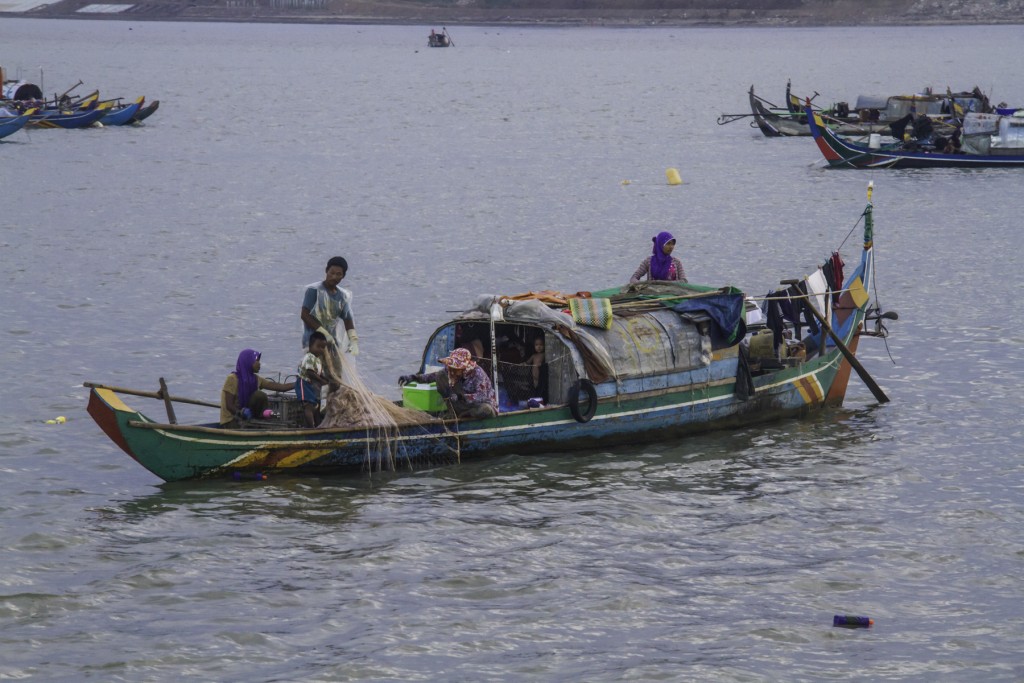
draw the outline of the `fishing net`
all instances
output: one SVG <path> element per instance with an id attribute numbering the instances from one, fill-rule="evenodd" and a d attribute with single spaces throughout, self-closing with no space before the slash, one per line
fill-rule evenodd
<path id="1" fill-rule="evenodd" d="M 402 428 L 438 423 L 438 419 L 422 411 L 402 407 L 370 390 L 361 377 L 354 361 L 346 354 L 325 353 L 324 371 L 327 376 L 340 384 L 339 389 L 329 392 L 323 419 L 318 426 L 322 428 L 343 429 L 367 429 L 367 444 L 366 463 L 370 470 L 393 470 L 401 445 L 399 438 Z M 442 434 L 436 437 L 442 440 L 446 436 Z"/>
<path id="2" fill-rule="evenodd" d="M 499 383 L 498 398 L 502 409 L 514 409 L 526 407 L 527 402 L 534 398 L 538 404 L 547 404 L 549 391 L 548 386 L 549 367 L 547 362 L 537 365 L 522 363 L 513 363 L 498 361 L 498 377 Z"/>

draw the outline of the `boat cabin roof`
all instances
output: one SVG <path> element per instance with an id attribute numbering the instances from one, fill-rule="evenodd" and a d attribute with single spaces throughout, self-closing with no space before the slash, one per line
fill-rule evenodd
<path id="1" fill-rule="evenodd" d="M 509 297 L 486 295 L 478 297 L 473 307 L 438 328 L 431 337 L 424 351 L 423 369 L 439 367 L 438 360 L 459 346 L 480 338 L 486 355 L 490 354 L 490 325 L 494 316 L 495 334 L 499 339 L 518 327 L 525 330 L 514 332 L 522 343 L 538 333 L 525 331 L 529 328 L 542 331 L 548 340 L 556 339 L 570 354 L 578 375 L 599 382 L 612 378 L 619 379 L 657 375 L 688 370 L 709 364 L 712 350 L 738 344 L 744 334 L 745 298 L 743 292 L 731 287 L 716 288 L 682 283 L 642 283 L 566 296 L 551 292 L 531 293 Z M 500 313 L 493 310 L 496 303 L 500 306 Z"/>

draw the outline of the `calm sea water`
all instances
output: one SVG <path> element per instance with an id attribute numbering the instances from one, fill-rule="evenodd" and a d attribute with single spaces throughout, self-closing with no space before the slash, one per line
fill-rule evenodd
<path id="1" fill-rule="evenodd" d="M 827 102 L 873 93 L 982 86 L 997 102 L 1024 103 L 1019 67 L 1024 27 L 742 30 L 450 28 L 455 49 L 426 50 L 428 28 L 38 21 L 0 19 L 0 64 L 53 93 L 84 80 L 78 91 L 161 100 L 161 109 L 141 128 L 20 132 L 0 143 L 0 676 L 56 681 L 340 680 L 1021 680 L 1024 676 L 1024 477 L 1020 388 L 1024 380 L 1021 287 L 1021 170 L 832 172 L 808 139 L 768 140 L 742 122 L 718 127 L 718 113 L 745 112 L 747 87 L 780 102 L 786 80 Z M 893 400 L 882 407 L 854 379 L 845 408 L 803 420 L 612 451 L 503 458 L 390 475 L 164 485 L 118 450 L 85 414 L 85 380 L 154 390 L 163 376 L 176 394 L 214 400 L 240 348 L 262 349 L 265 370 L 289 374 L 298 359 L 300 293 L 334 253 L 348 258 L 365 377 L 383 394 L 396 396 L 395 377 L 416 367 L 426 335 L 478 293 L 591 289 L 622 282 L 647 252 L 651 234 L 672 229 L 691 281 L 738 285 L 755 294 L 811 271 L 854 227 L 874 179 L 879 299 L 901 315 L 888 342 L 865 338 L 860 357 Z M 832 614 L 871 615 L 871 630 L 833 629 Z M 668 167 L 679 168 L 684 185 L 666 185 Z"/>

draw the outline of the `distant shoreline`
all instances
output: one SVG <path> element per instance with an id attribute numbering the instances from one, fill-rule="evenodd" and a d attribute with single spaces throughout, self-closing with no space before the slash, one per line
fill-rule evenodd
<path id="1" fill-rule="evenodd" d="M 321 24 L 363 26 L 420 26 L 427 30 L 443 26 L 468 27 L 537 28 L 601 28 L 624 29 L 665 28 L 763 28 L 768 29 L 791 28 L 859 28 L 950 26 L 990 26 L 1024 25 L 1024 21 L 919 21 L 897 20 L 866 23 L 853 23 L 822 21 L 788 22 L 747 21 L 743 22 L 688 21 L 634 22 L 566 19 L 562 20 L 468 20 L 451 19 L 431 21 L 427 20 L 398 18 L 326 17 L 309 18 L 284 15 L 278 16 L 264 15 L 256 17 L 248 16 L 145 16 L 110 14 L 31 14 L 8 12 L 0 12 L 0 19 L 74 20 L 91 21 L 215 23 L 246 23 Z"/>
<path id="2" fill-rule="evenodd" d="M 443 26 L 463 27 L 542 28 L 619 28 L 626 29 L 649 28 L 771 28 L 953 26 L 1023 25 L 1024 17 L 1011 17 L 1001 21 L 991 18 L 882 16 L 856 22 L 846 15 L 812 16 L 768 15 L 755 17 L 745 16 L 689 17 L 668 13 L 616 16 L 597 10 L 550 10 L 542 14 L 504 11 L 498 16 L 485 16 L 481 11 L 444 15 L 435 11 L 412 14 L 373 16 L 343 13 L 301 12 L 261 7 L 180 6 L 146 0 L 132 4 L 133 11 L 117 12 L 81 12 L 88 3 L 83 0 L 64 0 L 27 12 L 0 12 L 0 18 L 43 19 L 69 19 L 89 21 L 247 23 L 263 23 L 410 26 L 422 26 L 426 30 Z"/>

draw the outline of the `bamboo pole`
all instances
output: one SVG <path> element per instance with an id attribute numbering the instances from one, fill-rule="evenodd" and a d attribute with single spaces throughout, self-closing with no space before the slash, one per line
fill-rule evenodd
<path id="1" fill-rule="evenodd" d="M 191 404 L 209 407 L 214 407 L 219 408 L 221 404 L 196 399 L 192 399 L 167 395 L 166 397 L 159 392 L 144 391 L 89 382 L 83 382 L 83 386 L 89 388 L 104 389 L 123 394 L 132 395 L 163 400 L 165 399 L 174 402 Z"/>
<path id="2" fill-rule="evenodd" d="M 172 424 L 177 424 L 177 420 L 174 411 L 167 386 L 164 378 L 160 376 L 159 381 L 160 389 L 159 394 L 164 403 L 168 417 L 169 422 Z"/>

